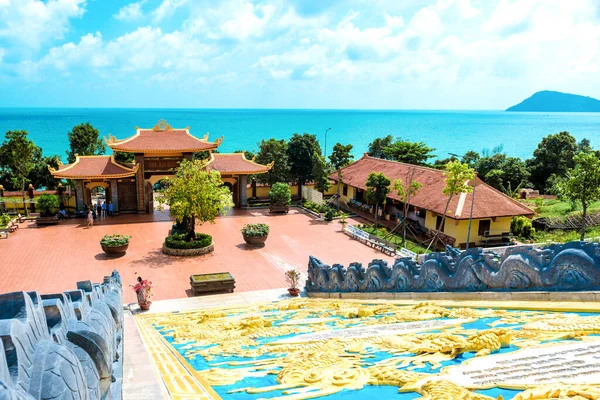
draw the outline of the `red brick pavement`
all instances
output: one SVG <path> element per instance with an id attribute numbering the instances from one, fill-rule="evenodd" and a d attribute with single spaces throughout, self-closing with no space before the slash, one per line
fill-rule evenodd
<path id="1" fill-rule="evenodd" d="M 167 215 L 159 212 L 149 215 L 124 215 L 98 221 L 92 229 L 86 229 L 84 219 L 69 220 L 59 225 L 39 228 L 32 222 L 22 224 L 18 231 L 7 239 L 0 239 L 0 293 L 21 290 L 36 290 L 42 293 L 58 292 L 74 288 L 77 281 L 90 279 L 99 282 L 114 269 L 119 270 L 125 284 L 134 283 L 137 274 L 154 282 L 154 300 L 189 297 L 189 275 L 195 273 L 230 272 L 236 280 L 236 292 L 286 287 L 283 271 L 294 267 L 306 274 L 309 254 L 326 263 L 341 263 L 345 265 L 353 261 L 368 262 L 374 258 L 390 258 L 351 239 L 339 231 L 341 226 L 336 222 L 326 223 L 315 219 L 294 207 L 288 215 L 271 215 L 264 210 L 236 210 L 228 216 L 217 218 L 215 225 L 208 224 L 198 227 L 198 231 L 209 233 L 214 237 L 215 252 L 203 256 L 187 258 L 165 256 L 161 251 L 162 243 L 172 223 Z M 133 237 L 126 255 L 117 259 L 105 257 L 98 243 L 104 234 L 124 233 Z M 266 222 L 271 228 L 266 247 L 255 249 L 246 247 L 239 231 L 244 224 Z M 124 289 L 125 302 L 135 301 L 134 292 Z"/>

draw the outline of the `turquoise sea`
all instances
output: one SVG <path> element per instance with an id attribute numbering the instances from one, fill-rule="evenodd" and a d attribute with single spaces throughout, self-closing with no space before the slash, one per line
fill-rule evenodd
<path id="1" fill-rule="evenodd" d="M 331 128 L 327 135 L 327 150 L 328 154 L 336 142 L 353 144 L 356 158 L 364 153 L 372 139 L 389 134 L 409 140 L 422 141 L 434 148 L 437 156 L 444 159 L 448 153 L 462 154 L 469 150 L 481 151 L 501 145 L 507 154 L 524 158 L 530 157 L 537 144 L 545 135 L 565 130 L 570 132 L 578 139 L 589 138 L 595 148 L 600 148 L 600 113 L 511 113 L 500 111 L 415 111 L 369 110 L 227 109 L 166 109 L 52 108 L 0 108 L 0 134 L 10 130 L 26 129 L 36 144 L 42 148 L 45 155 L 57 154 L 64 158 L 68 147 L 67 132 L 75 125 L 82 122 L 89 122 L 100 130 L 101 135 L 111 134 L 119 138 L 125 138 L 135 133 L 135 127 L 152 128 L 159 119 L 165 119 L 174 127 L 190 127 L 191 133 L 200 137 L 209 132 L 212 139 L 224 136 L 224 141 L 220 148 L 222 152 L 231 152 L 235 150 L 256 150 L 261 139 L 275 138 L 287 139 L 295 132 L 317 134 L 323 148 L 325 144 L 325 130 Z"/>

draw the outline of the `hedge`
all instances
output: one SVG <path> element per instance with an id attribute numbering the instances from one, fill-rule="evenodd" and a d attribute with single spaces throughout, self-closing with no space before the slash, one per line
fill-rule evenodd
<path id="1" fill-rule="evenodd" d="M 173 234 L 169 236 L 165 239 L 165 243 L 167 247 L 175 249 L 196 249 L 206 247 L 212 244 L 212 236 L 202 233 L 197 232 L 195 240 L 188 242 L 184 241 L 187 234 Z"/>

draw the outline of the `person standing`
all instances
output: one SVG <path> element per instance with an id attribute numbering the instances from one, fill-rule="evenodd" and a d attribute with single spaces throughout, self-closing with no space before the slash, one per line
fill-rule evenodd
<path id="1" fill-rule="evenodd" d="M 109 200 L 108 207 L 108 215 L 110 216 L 114 216 L 114 205 Z"/>
<path id="2" fill-rule="evenodd" d="M 102 216 L 105 217 L 107 216 L 107 205 L 105 200 L 102 204 Z"/>
<path id="3" fill-rule="evenodd" d="M 88 228 L 92 228 L 93 227 L 94 219 L 92 211 L 92 207 L 91 206 L 88 210 L 87 220 L 87 224 Z"/>
<path id="4" fill-rule="evenodd" d="M 102 216 L 102 209 L 101 202 L 99 199 L 96 206 L 96 209 L 98 218 L 101 218 Z"/>

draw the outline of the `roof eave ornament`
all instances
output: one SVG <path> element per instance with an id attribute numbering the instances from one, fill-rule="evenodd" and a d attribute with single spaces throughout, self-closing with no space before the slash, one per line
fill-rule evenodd
<path id="1" fill-rule="evenodd" d="M 275 161 L 272 161 L 266 165 L 267 169 L 270 170 L 271 170 L 274 165 Z"/>
<path id="2" fill-rule="evenodd" d="M 160 119 L 155 126 L 154 125 L 153 131 L 169 131 L 174 129 L 169 125 L 165 119 Z"/>
<path id="3" fill-rule="evenodd" d="M 217 147 L 218 146 L 223 142 L 224 138 L 224 136 L 222 136 L 218 138 L 214 141 L 214 143 Z"/>
<path id="4" fill-rule="evenodd" d="M 108 136 L 103 138 L 105 143 L 108 145 L 110 145 L 116 142 L 118 142 L 117 141 L 116 137 L 110 134 L 110 133 L 107 135 Z"/>

